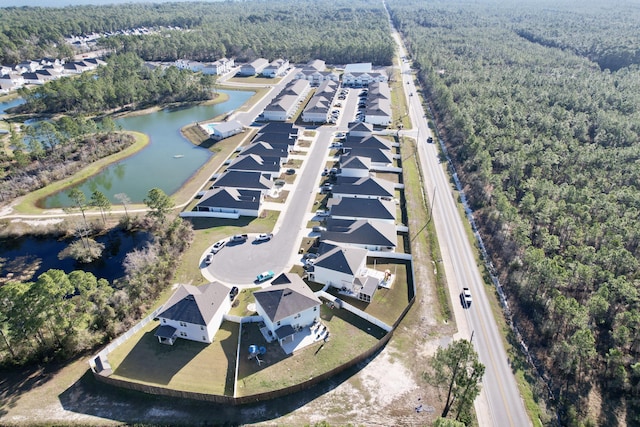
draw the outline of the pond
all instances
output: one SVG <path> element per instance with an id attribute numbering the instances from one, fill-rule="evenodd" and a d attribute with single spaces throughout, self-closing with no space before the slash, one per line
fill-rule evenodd
<path id="1" fill-rule="evenodd" d="M 150 239 L 150 234 L 143 232 L 126 233 L 120 230 L 114 230 L 93 239 L 105 245 L 102 258 L 94 262 L 87 264 L 78 263 L 70 258 L 58 259 L 58 254 L 75 240 L 73 239 L 60 240 L 49 236 L 37 237 L 29 236 L 0 240 L 0 278 L 6 278 L 17 277 L 25 271 L 33 271 L 33 282 L 41 274 L 51 269 L 59 269 L 69 273 L 75 270 L 81 270 L 93 273 L 96 277 L 106 279 L 111 282 L 124 276 L 123 262 L 127 253 L 137 248 L 142 248 Z"/>
<path id="2" fill-rule="evenodd" d="M 0 120 L 4 114 L 5 115 L 6 110 L 17 106 L 25 103 L 24 99 L 22 98 L 16 98 L 9 101 L 1 102 L 0 103 Z"/>
<path id="3" fill-rule="evenodd" d="M 174 193 L 201 167 L 205 164 L 212 155 L 211 151 L 195 146 L 181 135 L 180 129 L 191 123 L 208 120 L 236 109 L 248 101 L 254 92 L 244 91 L 219 91 L 229 96 L 228 101 L 214 105 L 200 105 L 183 108 L 167 109 L 148 114 L 117 119 L 116 124 L 124 129 L 146 133 L 150 138 L 150 143 L 141 151 L 106 168 L 96 175 L 83 182 L 79 187 L 89 200 L 92 192 L 96 190 L 101 191 L 115 204 L 120 204 L 114 196 L 119 193 L 125 193 L 133 203 L 141 203 L 151 188 L 158 187 L 169 195 Z M 67 196 L 66 190 L 46 198 L 41 204 L 44 208 L 58 208 L 73 205 Z"/>

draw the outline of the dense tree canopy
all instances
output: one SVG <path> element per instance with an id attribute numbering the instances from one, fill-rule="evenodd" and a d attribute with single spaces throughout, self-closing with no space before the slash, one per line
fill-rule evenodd
<path id="1" fill-rule="evenodd" d="M 179 101 L 197 101 L 211 98 L 214 81 L 213 77 L 196 75 L 190 71 L 179 69 L 175 67 L 149 69 L 144 65 L 142 60 L 133 53 L 111 55 L 106 65 L 99 67 L 96 73 L 84 73 L 76 77 L 68 77 L 55 80 L 34 89 L 21 89 L 20 93 L 26 102 L 18 110 L 33 113 L 97 113 L 126 106 L 141 107 Z"/>
<path id="2" fill-rule="evenodd" d="M 283 56 L 293 62 L 303 62 L 320 57 L 328 63 L 369 62 L 379 65 L 390 65 L 394 49 L 385 12 L 381 3 L 362 0 L 349 1 L 309 0 L 297 1 L 279 0 L 275 1 L 252 1 L 249 7 L 247 2 L 188 2 L 155 4 L 138 3 L 103 6 L 78 6 L 62 8 L 12 8 L 0 9 L 0 63 L 13 63 L 42 56 L 69 56 L 69 47 L 63 43 L 63 37 L 67 36 L 145 27 L 157 29 L 154 34 L 142 36 L 118 36 L 102 39 L 103 46 L 126 52 L 133 52 L 146 60 L 175 60 L 181 58 L 200 60 L 215 60 L 223 56 L 234 57 L 242 61 L 262 56 L 272 59 Z"/>
<path id="3" fill-rule="evenodd" d="M 431 1 L 391 0 L 392 18 L 404 33 L 442 131 L 482 233 L 516 313 L 516 319 L 561 405 L 560 412 L 564 424 L 599 415 L 603 425 L 621 408 L 627 412 L 626 424 L 640 424 L 640 378 L 636 364 L 640 355 L 640 214 L 640 70 L 632 54 L 640 43 L 640 11 L 630 2 L 617 2 L 614 8 L 599 2 L 535 2 L 510 5 L 503 2 Z M 591 390 L 606 396 L 600 413 L 586 413 Z"/>

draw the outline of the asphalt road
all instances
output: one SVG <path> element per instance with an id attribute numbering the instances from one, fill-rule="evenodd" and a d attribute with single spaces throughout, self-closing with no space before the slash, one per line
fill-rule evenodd
<path id="1" fill-rule="evenodd" d="M 531 425 L 522 400 L 503 345 L 501 336 L 491 310 L 485 291 L 485 286 L 476 263 L 475 254 L 464 227 L 462 219 L 453 195 L 448 175 L 439 160 L 437 146 L 438 140 L 429 130 L 422 103 L 415 86 L 409 63 L 402 62 L 402 77 L 409 105 L 410 116 L 414 130 L 406 133 L 417 138 L 418 156 L 425 178 L 425 191 L 428 196 L 433 213 L 433 219 L 440 245 L 441 253 L 459 332 L 455 338 L 472 339 L 480 360 L 486 367 L 481 394 L 476 401 L 476 411 L 480 426 L 526 426 Z M 459 296 L 463 287 L 470 287 L 474 300 L 469 309 L 462 309 Z M 405 56 L 405 50 L 399 35 L 394 30 L 393 35 L 399 47 L 400 55 Z M 426 142 L 428 136 L 434 137 L 434 143 L 430 144 Z"/>
<path id="2" fill-rule="evenodd" d="M 270 269 L 276 275 L 289 270 L 294 262 L 299 259 L 298 249 L 303 238 L 312 238 L 306 225 L 313 216 L 312 206 L 319 189 L 321 174 L 328 158 L 330 144 L 336 131 L 347 129 L 346 124 L 354 114 L 343 112 L 340 116 L 336 126 L 320 126 L 315 129 L 317 134 L 306 156 L 301 168 L 297 170 L 293 189 L 290 193 L 274 230 L 274 236 L 269 242 L 253 243 L 254 235 L 242 244 L 228 244 L 213 257 L 213 261 L 206 269 L 206 276 L 226 284 L 246 287 L 253 285 L 257 275 Z M 237 113 L 235 118 L 248 126 L 278 92 L 294 76 L 295 70 L 275 86 L 273 90 L 246 113 Z M 355 107 L 358 97 L 352 92 L 346 100 Z"/>

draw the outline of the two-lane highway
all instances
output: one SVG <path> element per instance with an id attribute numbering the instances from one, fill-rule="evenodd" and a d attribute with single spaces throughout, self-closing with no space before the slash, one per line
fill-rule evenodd
<path id="1" fill-rule="evenodd" d="M 464 226 L 445 167 L 440 163 L 436 137 L 432 135 L 428 127 L 420 97 L 417 92 L 409 64 L 401 61 L 401 73 L 406 94 L 409 101 L 409 113 L 413 127 L 412 136 L 417 138 L 418 157 L 425 177 L 425 190 L 433 211 L 432 217 L 441 249 L 442 260 L 449 286 L 449 290 L 459 331 L 455 338 L 471 339 L 473 333 L 473 343 L 481 361 L 486 367 L 481 394 L 476 401 L 476 411 L 480 426 L 516 426 L 521 427 L 531 425 L 522 400 L 503 345 L 500 331 L 493 316 L 482 278 L 476 262 L 475 253 Z M 462 307 L 459 297 L 463 287 L 470 287 L 474 301 L 467 310 Z M 401 58 L 406 55 L 402 40 L 394 29 L 393 35 L 398 45 Z M 431 135 L 434 139 L 434 143 L 430 144 L 425 141 Z"/>

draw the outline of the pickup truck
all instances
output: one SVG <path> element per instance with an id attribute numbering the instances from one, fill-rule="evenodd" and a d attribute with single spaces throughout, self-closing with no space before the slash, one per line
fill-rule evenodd
<path id="1" fill-rule="evenodd" d="M 248 239 L 248 235 L 246 234 L 236 234 L 238 235 L 233 235 L 229 240 L 230 243 L 244 242 L 245 241 Z"/>

